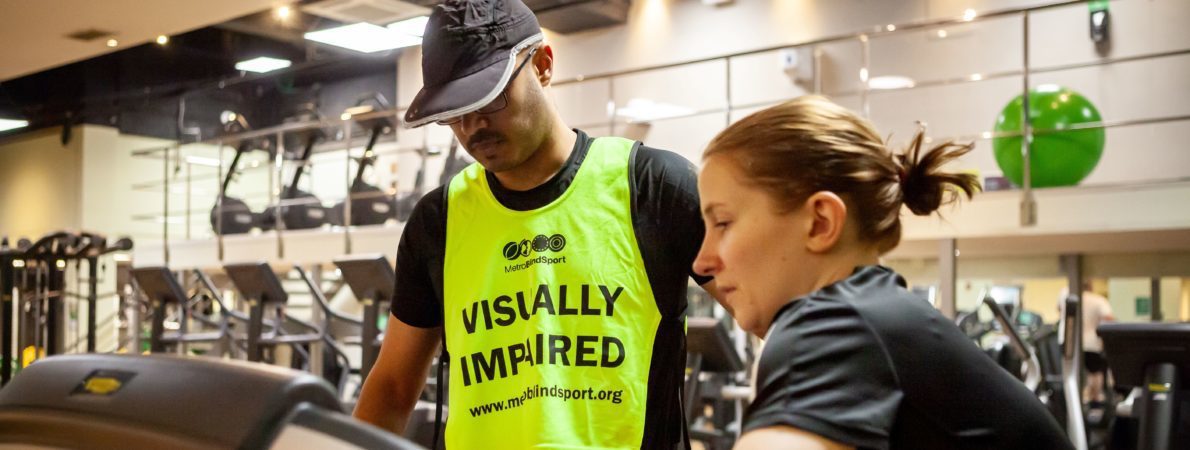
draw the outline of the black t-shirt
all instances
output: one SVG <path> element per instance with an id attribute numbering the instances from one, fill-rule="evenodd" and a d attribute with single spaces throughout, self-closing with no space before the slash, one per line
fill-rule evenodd
<path id="1" fill-rule="evenodd" d="M 1032 393 L 978 349 L 960 330 L 930 305 L 906 291 L 903 278 L 883 266 L 858 267 L 850 277 L 792 302 L 777 313 L 762 351 L 757 374 L 756 398 L 746 412 L 744 432 L 777 425 L 791 426 L 861 449 L 1066 449 L 1072 447 L 1055 419 Z"/>
<path id="2" fill-rule="evenodd" d="M 687 305 L 686 291 L 689 277 L 703 285 L 710 279 L 693 274 L 692 264 L 701 245 L 704 229 L 700 211 L 695 168 L 689 161 L 677 154 L 644 146 L 637 143 L 630 154 L 630 184 L 633 226 L 647 275 L 662 318 L 656 335 L 649 377 L 643 448 L 672 448 L 681 441 L 684 420 L 679 403 L 685 364 L 684 318 Z M 396 263 L 396 283 L 391 311 L 396 318 L 411 326 L 429 328 L 442 326 L 443 285 L 447 214 L 447 189 L 441 185 L 419 200 L 406 225 L 399 244 Z M 527 191 L 515 191 L 504 188 L 490 171 L 485 175 L 495 197 L 505 208 L 522 211 L 540 208 L 560 197 L 572 183 L 594 139 L 576 129 L 578 135 L 574 149 L 558 173 L 545 183 Z"/>

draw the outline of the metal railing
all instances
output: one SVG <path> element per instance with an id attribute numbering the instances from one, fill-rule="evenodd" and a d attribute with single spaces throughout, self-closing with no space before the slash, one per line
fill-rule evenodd
<path id="1" fill-rule="evenodd" d="M 977 16 L 925 20 L 899 24 L 885 24 L 850 33 L 839 34 L 791 44 L 778 45 L 687 61 L 585 75 L 554 81 L 553 86 L 563 86 L 606 79 L 608 110 L 606 122 L 571 124 L 580 127 L 608 127 L 611 132 L 629 120 L 617 113 L 615 80 L 628 76 L 718 61 L 725 62 L 724 105 L 650 120 L 650 122 L 663 122 L 709 114 L 724 114 L 726 127 L 734 111 L 776 104 L 784 100 L 776 99 L 743 104 L 733 104 L 732 61 L 741 57 L 788 49 L 813 48 L 828 44 L 855 42 L 860 45 L 861 74 L 854 79 L 856 87 L 823 92 L 821 64 L 815 63 L 812 92 L 830 96 L 859 96 L 863 114 L 869 114 L 872 90 L 865 76 L 871 73 L 870 43 L 872 39 L 954 25 L 964 25 L 995 19 L 1017 17 L 1021 19 L 1022 47 L 1020 68 L 973 75 L 947 77 L 915 83 L 911 86 L 879 90 L 883 92 L 917 89 L 1021 77 L 1021 93 L 1027 106 L 1032 75 L 1190 54 L 1190 49 L 1156 52 L 1120 57 L 1108 57 L 1086 62 L 1032 68 L 1030 61 L 1030 16 L 1040 11 L 1082 4 L 1086 1 L 1065 1 L 1032 7 L 981 12 Z M 1020 203 L 1020 225 L 1028 228 L 1036 223 L 1037 213 L 1031 174 L 1032 139 L 1037 136 L 1085 129 L 1126 127 L 1190 121 L 1190 114 L 1101 121 L 1054 129 L 1034 129 L 1027 114 L 1023 114 L 1023 129 L 1018 132 L 983 132 L 932 138 L 968 141 L 980 141 L 1008 137 L 1021 137 L 1023 172 Z M 209 183 L 220 178 L 226 169 L 222 149 L 226 144 L 247 139 L 275 137 L 278 147 L 283 147 L 285 134 L 320 128 L 342 128 L 342 140 L 322 144 L 321 149 L 341 147 L 350 162 L 352 148 L 357 144 L 352 135 L 353 123 L 374 118 L 390 118 L 397 124 L 406 107 L 345 117 L 289 123 L 267 128 L 202 140 L 188 145 L 212 145 L 220 148 L 217 174 L 203 174 L 184 180 L 187 191 L 185 198 L 189 202 L 192 182 Z M 137 183 L 132 189 L 140 191 L 160 190 L 163 194 L 162 215 L 140 214 L 135 220 L 161 220 L 164 245 L 168 260 L 170 218 L 175 214 L 185 214 L 184 222 L 189 228 L 194 214 L 206 211 L 189 204 L 184 208 L 170 210 L 171 184 L 169 174 L 170 158 L 180 159 L 180 145 L 134 152 L 139 157 L 162 158 L 164 178 L 159 181 Z M 268 171 L 267 205 L 290 205 L 301 200 L 279 200 L 280 182 L 286 163 L 282 160 L 283 148 L 278 148 L 271 162 L 250 170 Z M 376 155 L 391 155 L 416 151 L 399 145 L 376 151 Z M 351 228 L 349 218 L 342 230 L 345 248 L 351 250 Z M 284 257 L 283 229 L 275 232 L 279 257 Z M 350 191 L 351 173 L 349 166 L 346 171 L 347 199 L 360 200 Z M 1149 180 L 1153 183 L 1181 182 L 1186 178 Z M 223 252 L 223 237 L 216 233 L 221 259 Z M 274 219 L 280 224 L 280 208 L 274 208 L 278 215 Z M 352 201 L 347 201 L 348 217 Z M 813 52 L 815 59 L 819 58 L 819 52 Z"/>

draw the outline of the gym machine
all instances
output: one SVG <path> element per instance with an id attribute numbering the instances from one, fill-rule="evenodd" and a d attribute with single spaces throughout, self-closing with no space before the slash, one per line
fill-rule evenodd
<path id="1" fill-rule="evenodd" d="M 369 138 L 362 155 L 357 162 L 357 170 L 345 199 L 334 206 L 329 219 L 331 224 L 339 226 L 350 225 L 377 225 L 385 223 L 388 219 L 394 217 L 396 201 L 394 197 L 389 195 L 379 188 L 364 181 L 364 175 L 367 168 L 373 166 L 376 160 L 373 150 L 381 135 L 392 132 L 395 128 L 392 117 L 385 116 L 359 120 L 358 124 L 363 128 L 369 130 Z M 390 106 L 386 98 L 377 92 L 360 99 L 355 106 L 346 110 L 353 115 L 365 114 L 375 111 L 389 110 Z M 374 105 L 367 105 L 370 100 Z"/>
<path id="2" fill-rule="evenodd" d="M 707 450 L 729 449 L 734 445 L 742 412 L 741 400 L 747 397 L 749 391 L 746 386 L 736 386 L 733 382 L 734 375 L 745 370 L 746 366 L 722 319 L 710 317 L 689 317 L 687 321 L 687 366 L 683 403 L 691 440 L 702 442 Z M 705 417 L 705 406 L 711 405 L 711 417 Z"/>
<path id="3" fill-rule="evenodd" d="M 260 214 L 259 223 L 262 230 L 266 231 L 276 229 L 278 215 L 285 230 L 296 230 L 317 228 L 327 223 L 327 212 L 320 200 L 311 193 L 301 190 L 298 186 L 308 164 L 315 145 L 324 138 L 321 130 L 315 129 L 303 132 L 300 137 L 304 143 L 304 147 L 294 162 L 296 166 L 289 185 L 282 192 L 277 206 L 269 206 Z"/>
<path id="4" fill-rule="evenodd" d="M 12 377 L 16 362 L 16 353 L 13 348 L 14 308 L 14 293 L 17 272 L 16 261 L 21 258 L 25 250 L 30 243 L 26 240 L 19 242 L 15 248 L 9 247 L 9 241 L 7 236 L 0 241 L 0 308 L 3 308 L 0 312 L 0 334 L 0 344 L 2 353 L 0 361 L 0 386 L 8 384 Z M 20 265 L 24 265 L 23 260 Z"/>
<path id="5" fill-rule="evenodd" d="M 278 277 L 265 262 L 224 265 L 224 269 L 232 283 L 241 294 L 249 307 L 249 318 L 247 334 L 247 360 L 254 362 L 265 362 L 265 347 L 271 348 L 275 345 L 303 342 L 315 342 L 321 340 L 321 336 L 309 336 L 305 335 L 289 336 L 281 335 L 279 326 L 274 328 L 274 332 L 267 336 L 263 335 L 263 329 L 266 312 L 273 313 L 271 319 L 280 324 L 285 318 L 283 309 L 288 300 L 288 295 L 283 288 Z"/>
<path id="6" fill-rule="evenodd" d="M 132 241 L 124 237 L 109 247 L 105 237 L 95 233 L 74 233 L 59 231 L 45 236 L 17 250 L 8 249 L 3 257 L 7 262 L 3 277 L 6 292 L 11 292 L 14 286 L 19 294 L 9 300 L 18 302 L 17 338 L 20 366 L 23 367 L 45 355 L 62 354 L 66 349 L 66 300 L 68 296 L 66 272 L 69 261 L 76 261 L 76 271 L 83 260 L 88 262 L 88 296 L 69 294 L 88 303 L 86 351 L 96 352 L 99 257 L 117 251 L 132 249 Z M 9 332 L 14 327 L 12 317 L 8 316 L 3 328 Z M 5 353 L 11 353 L 11 346 L 5 345 Z"/>
<path id="7" fill-rule="evenodd" d="M 12 388 L 0 391 L 0 443 L 1 447 L 26 448 L 229 449 L 248 448 L 290 449 L 296 448 L 417 450 L 421 447 L 344 415 L 330 386 L 310 374 L 237 362 L 171 356 L 93 355 L 54 356 L 30 367 L 13 380 Z"/>
<path id="8" fill-rule="evenodd" d="M 395 285 L 395 275 L 392 267 L 383 255 L 370 255 L 338 258 L 333 261 L 340 270 L 345 281 L 364 308 L 361 336 L 362 362 L 361 367 L 361 376 L 366 379 L 379 354 L 382 338 L 378 323 L 382 311 L 387 313 L 387 306 L 392 298 Z"/>
<path id="9" fill-rule="evenodd" d="M 150 351 L 154 353 L 166 352 L 171 344 L 177 346 L 175 350 L 180 350 L 183 343 L 218 343 L 223 349 L 220 353 L 228 352 L 233 344 L 229 327 L 226 319 L 217 324 L 217 331 L 201 333 L 188 333 L 189 305 L 190 298 L 183 289 L 174 275 L 165 267 L 147 267 L 132 270 L 133 279 L 149 300 L 152 317 L 150 329 Z M 177 332 L 166 333 L 165 328 L 166 313 L 169 306 L 177 307 L 179 318 L 179 328 Z"/>
<path id="10" fill-rule="evenodd" d="M 1133 394 L 1121 406 L 1120 415 L 1134 417 L 1139 423 L 1138 437 L 1130 442 L 1120 443 L 1125 448 L 1141 450 L 1166 450 L 1190 448 L 1190 360 L 1190 323 L 1108 323 L 1099 326 L 1096 331 L 1103 340 L 1106 359 L 1117 386 L 1132 389 Z"/>
<path id="11" fill-rule="evenodd" d="M 210 221 L 212 228 L 216 234 L 221 235 L 243 234 L 261 226 L 259 218 L 242 199 L 227 196 L 227 191 L 232 180 L 237 173 L 240 160 L 244 154 L 258 147 L 265 150 L 272 150 L 272 140 L 265 138 L 258 139 L 243 139 L 236 144 L 235 153 L 224 177 L 215 204 L 212 208 L 210 215 Z M 252 129 L 244 116 L 230 111 L 223 111 L 220 119 L 223 124 L 224 131 L 230 133 L 244 132 Z"/>

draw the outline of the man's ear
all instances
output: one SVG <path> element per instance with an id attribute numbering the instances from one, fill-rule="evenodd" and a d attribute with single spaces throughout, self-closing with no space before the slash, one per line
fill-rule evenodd
<path id="1" fill-rule="evenodd" d="M 554 60 L 552 49 L 548 44 L 542 44 L 535 54 L 533 64 L 536 70 L 538 81 L 544 87 L 550 85 L 552 81 Z"/>
<path id="2" fill-rule="evenodd" d="M 826 253 L 835 247 L 843 234 L 847 218 L 847 207 L 845 203 L 837 194 L 827 191 L 819 191 L 810 196 L 803 205 L 804 210 L 808 212 L 811 223 L 806 242 L 806 249 L 813 253 Z"/>

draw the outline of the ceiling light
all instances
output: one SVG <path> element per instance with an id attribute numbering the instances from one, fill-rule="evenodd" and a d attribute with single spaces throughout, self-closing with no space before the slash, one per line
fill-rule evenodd
<path id="1" fill-rule="evenodd" d="M 283 20 L 288 18 L 292 12 L 291 8 L 288 6 L 278 6 L 274 11 L 275 16 L 279 19 Z"/>
<path id="2" fill-rule="evenodd" d="M 896 30 L 896 26 L 894 24 L 890 24 L 886 26 L 886 30 L 891 32 Z"/>
<path id="3" fill-rule="evenodd" d="M 236 63 L 235 68 L 238 70 L 259 73 L 265 73 L 289 67 L 291 66 L 291 62 L 288 60 L 261 56 L 253 59 L 243 61 Z"/>
<path id="4" fill-rule="evenodd" d="M 618 109 L 615 113 L 619 116 L 635 122 L 643 122 L 686 115 L 693 114 L 694 110 L 681 106 L 657 102 L 647 99 L 634 98 L 629 101 L 626 106 Z"/>
<path id="5" fill-rule="evenodd" d="M 936 34 L 938 38 L 946 38 L 948 34 L 946 30 L 942 29 L 938 30 Z"/>
<path id="6" fill-rule="evenodd" d="M 879 76 L 871 78 L 868 82 L 869 88 L 873 90 L 886 90 L 910 88 L 915 87 L 915 81 L 909 77 L 901 76 Z"/>
<path id="7" fill-rule="evenodd" d="M 169 41 L 169 37 L 165 35 L 158 35 L 156 39 L 156 43 L 159 45 L 166 45 Z"/>
<path id="8" fill-rule="evenodd" d="M 4 119 L 0 119 L 0 132 L 21 128 L 28 126 L 28 121 L 22 120 Z"/>
<path id="9" fill-rule="evenodd" d="M 107 47 L 111 47 L 113 48 L 118 46 L 119 44 L 117 40 L 113 39 L 110 39 L 106 41 L 106 43 Z"/>
<path id="10" fill-rule="evenodd" d="M 429 16 L 419 16 L 412 18 L 403 20 L 389 24 L 387 28 L 402 34 L 411 36 L 422 37 L 429 19 Z"/>
<path id="11" fill-rule="evenodd" d="M 966 21 L 971 21 L 975 19 L 977 15 L 977 12 L 973 9 L 966 9 L 964 12 L 963 16 L 963 20 Z"/>
<path id="12" fill-rule="evenodd" d="M 972 81 L 979 81 L 983 79 L 983 78 L 982 74 L 975 73 L 977 74 L 974 74 L 970 75 L 969 79 Z"/>
<path id="13" fill-rule="evenodd" d="M 421 37 L 402 34 L 389 29 L 368 23 L 361 22 L 354 24 L 313 32 L 305 33 L 304 37 L 309 40 L 340 47 L 365 53 L 370 53 L 417 45 L 421 43 Z"/>

